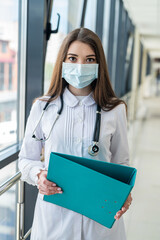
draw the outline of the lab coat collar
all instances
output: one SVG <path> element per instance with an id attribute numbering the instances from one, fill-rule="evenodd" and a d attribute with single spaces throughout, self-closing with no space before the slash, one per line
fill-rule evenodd
<path id="1" fill-rule="evenodd" d="M 63 97 L 64 103 L 70 107 L 74 107 L 80 103 L 81 102 L 82 105 L 90 106 L 96 103 L 95 102 L 95 101 L 93 97 L 93 92 L 92 92 L 87 96 L 86 96 L 80 101 L 76 98 L 76 96 L 71 93 L 67 87 L 66 87 L 64 91 Z"/>
<path id="2" fill-rule="evenodd" d="M 87 96 L 84 97 L 81 101 L 77 99 L 76 96 L 71 93 L 67 87 L 66 87 L 63 94 L 63 99 L 64 103 L 70 107 L 74 107 L 80 103 L 81 102 L 81 104 L 86 106 L 90 106 L 96 103 L 95 102 L 95 101 L 93 97 L 93 92 L 92 92 Z M 61 105 L 60 97 L 57 98 L 50 103 L 49 106 L 54 105 L 58 106 L 59 108 Z M 40 100 L 42 99 L 46 99 L 46 101 L 51 97 L 49 96 L 43 96 L 44 97 L 40 98 Z"/>
<path id="3" fill-rule="evenodd" d="M 60 107 L 61 106 L 60 97 L 57 98 L 50 102 L 49 106 L 53 105 L 57 105 L 55 106 Z M 43 100 L 41 99 L 45 100 L 43 104 L 43 108 L 44 107 L 46 103 L 50 98 L 52 96 L 48 96 L 46 95 L 38 99 L 41 100 Z"/>

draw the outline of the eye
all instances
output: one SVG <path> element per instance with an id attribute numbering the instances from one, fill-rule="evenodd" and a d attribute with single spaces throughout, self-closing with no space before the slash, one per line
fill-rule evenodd
<path id="1" fill-rule="evenodd" d="M 92 62 L 95 62 L 97 60 L 94 58 L 87 58 L 86 62 L 90 62 L 88 63 Z"/>
<path id="2" fill-rule="evenodd" d="M 68 58 L 71 62 L 75 62 L 76 61 L 76 57 L 72 57 L 74 56 Z"/>

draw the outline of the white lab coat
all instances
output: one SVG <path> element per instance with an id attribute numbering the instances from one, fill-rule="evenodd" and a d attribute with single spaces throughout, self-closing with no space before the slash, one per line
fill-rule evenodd
<path id="1" fill-rule="evenodd" d="M 37 175 L 41 169 L 47 169 L 51 151 L 63 153 L 77 156 L 84 157 L 121 164 L 128 165 L 129 154 L 128 149 L 125 105 L 121 104 L 109 112 L 102 111 L 101 118 L 100 138 L 99 142 L 100 150 L 98 155 L 94 157 L 88 154 L 88 147 L 92 141 L 96 116 L 96 104 L 92 96 L 92 93 L 85 97 L 80 101 L 66 88 L 63 95 L 64 105 L 63 110 L 52 131 L 49 139 L 44 143 L 36 141 L 32 138 L 32 134 L 42 112 L 42 110 L 46 102 L 38 100 L 33 104 L 27 123 L 25 135 L 19 157 L 19 168 L 22 173 L 22 179 L 32 185 L 36 185 L 37 181 Z M 31 240 L 116 240 L 126 240 L 123 219 L 121 216 L 120 220 L 116 221 L 111 230 L 82 215 L 59 206 L 43 201 L 43 196 L 39 193 L 37 198 L 32 229 Z M 58 98 L 50 103 L 36 131 L 36 136 L 40 138 L 48 135 L 60 104 L 60 98 Z M 44 145 L 45 153 L 45 160 L 42 164 L 40 160 L 42 145 Z"/>

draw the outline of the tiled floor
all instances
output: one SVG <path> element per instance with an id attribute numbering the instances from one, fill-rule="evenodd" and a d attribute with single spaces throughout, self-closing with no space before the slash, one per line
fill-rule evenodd
<path id="1" fill-rule="evenodd" d="M 138 131 L 138 135 L 136 136 L 135 149 L 131 149 L 134 151 L 134 156 L 132 160 L 132 166 L 137 167 L 137 177 L 136 181 L 135 186 L 132 193 L 133 201 L 129 211 L 124 215 L 127 236 L 127 240 L 160 240 L 160 97 L 152 97 L 149 99 L 143 101 L 146 107 L 146 113 L 143 119 L 140 124 L 140 128 Z M 134 146 L 132 143 L 132 147 Z"/>

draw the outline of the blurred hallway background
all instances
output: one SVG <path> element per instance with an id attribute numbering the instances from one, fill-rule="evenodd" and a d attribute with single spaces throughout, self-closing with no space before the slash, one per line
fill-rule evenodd
<path id="1" fill-rule="evenodd" d="M 156 96 L 157 88 L 155 80 L 153 83 L 150 87 L 151 93 L 150 97 L 143 99 L 142 106 L 142 113 L 137 117 L 133 127 L 132 132 L 129 132 L 132 158 L 131 163 L 137 170 L 137 177 L 135 186 L 132 193 L 133 201 L 131 206 L 129 210 L 124 217 L 126 226 L 127 240 L 143 240 L 141 239 L 149 240 L 160 240 L 160 219 L 159 221 L 160 211 L 159 203 L 160 195 L 160 130 L 160 96 Z"/>

